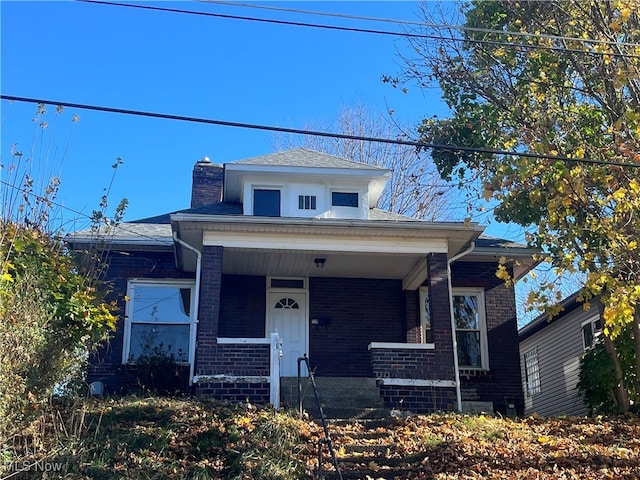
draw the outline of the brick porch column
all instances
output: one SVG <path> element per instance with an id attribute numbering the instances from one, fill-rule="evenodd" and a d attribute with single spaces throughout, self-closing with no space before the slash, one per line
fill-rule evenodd
<path id="1" fill-rule="evenodd" d="M 428 272 L 427 283 L 429 290 L 429 296 L 432 330 L 435 347 L 435 351 L 437 362 L 436 378 L 450 380 L 455 380 L 452 332 L 450 308 L 450 298 L 447 267 L 447 255 L 442 253 L 430 253 L 427 257 L 427 268 Z"/>
<path id="2" fill-rule="evenodd" d="M 197 340 L 195 367 L 196 375 L 208 375 L 218 372 L 212 372 L 211 368 L 215 361 L 220 314 L 220 299 L 222 272 L 223 246 L 204 246 L 202 252 L 202 265 L 199 312 L 199 323 L 197 329 Z"/>

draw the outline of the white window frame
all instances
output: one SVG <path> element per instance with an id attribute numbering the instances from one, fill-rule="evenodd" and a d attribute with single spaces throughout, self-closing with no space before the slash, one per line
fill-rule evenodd
<path id="1" fill-rule="evenodd" d="M 298 194 L 298 210 L 309 211 L 318 211 L 318 204 L 317 195 L 307 194 Z M 306 207 L 306 200 L 309 199 L 309 208 Z M 302 199 L 302 207 L 300 207 L 300 202 Z"/>
<path id="2" fill-rule="evenodd" d="M 598 315 L 590 317 L 588 320 L 581 322 L 580 332 L 581 340 L 583 346 L 583 350 L 586 351 L 588 350 L 597 343 L 599 336 L 602 332 L 602 328 L 598 329 L 596 327 L 596 322 L 601 321 L 600 317 Z M 590 325 L 593 341 L 591 345 L 586 345 L 584 337 L 584 328 L 586 325 Z"/>
<path id="3" fill-rule="evenodd" d="M 529 398 L 542 393 L 539 362 L 538 348 L 537 346 L 525 352 L 523 356 L 523 362 L 525 369 L 525 386 L 526 394 Z"/>
<path id="4" fill-rule="evenodd" d="M 480 341 L 480 347 L 481 365 L 477 366 L 459 365 L 459 369 L 464 370 L 489 370 L 489 358 L 487 332 L 486 317 L 485 297 L 483 288 L 476 288 L 466 287 L 462 288 L 452 288 L 451 302 L 454 296 L 473 295 L 478 297 L 478 329 L 458 329 L 456 325 L 456 338 L 458 331 L 479 331 Z"/>
<path id="5" fill-rule="evenodd" d="M 429 299 L 429 287 L 419 287 L 419 307 L 420 321 L 421 343 L 426 344 L 434 344 L 433 335 L 432 322 L 430 317 L 427 323 L 427 319 L 425 306 Z M 429 304 L 430 308 L 432 306 Z"/>
<path id="6" fill-rule="evenodd" d="M 149 279 L 137 278 L 128 280 L 127 289 L 127 300 L 125 308 L 124 333 L 123 337 L 122 364 L 135 364 L 136 362 L 129 359 L 131 343 L 131 329 L 133 324 L 138 322 L 132 321 L 135 301 L 135 287 L 163 287 L 190 288 L 190 292 L 189 333 L 189 350 L 186 355 L 187 361 L 178 363 L 180 364 L 189 365 L 192 358 L 195 347 L 195 333 L 197 326 L 197 316 L 195 310 L 195 281 L 186 279 Z M 185 325 L 185 322 L 175 323 L 166 322 L 162 325 Z"/>

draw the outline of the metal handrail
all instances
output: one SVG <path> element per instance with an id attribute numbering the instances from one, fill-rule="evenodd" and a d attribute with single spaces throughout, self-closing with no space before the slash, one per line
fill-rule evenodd
<path id="1" fill-rule="evenodd" d="M 306 364 L 307 370 L 312 387 L 316 404 L 319 410 L 321 422 L 324 432 L 325 438 L 318 441 L 318 478 L 320 478 L 322 471 L 322 445 L 327 444 L 331 455 L 335 469 L 339 479 L 343 480 L 336 455 L 333 447 L 325 417 L 319 398 L 314 376 L 309 363 L 309 359 L 305 353 L 303 356 L 298 358 L 297 362 L 298 384 L 298 409 L 301 417 L 303 413 L 302 384 L 301 365 L 302 361 Z"/>

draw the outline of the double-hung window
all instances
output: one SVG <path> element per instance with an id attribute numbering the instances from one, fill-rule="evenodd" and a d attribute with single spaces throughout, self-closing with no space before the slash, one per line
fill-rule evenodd
<path id="1" fill-rule="evenodd" d="M 481 369 L 488 369 L 488 356 L 486 328 L 484 294 L 482 289 L 460 288 L 454 288 L 452 292 L 453 308 L 456 330 L 458 361 L 460 368 Z"/>
<path id="2" fill-rule="evenodd" d="M 431 322 L 431 312 L 429 300 L 429 292 L 428 287 L 420 287 L 419 292 L 419 302 L 421 330 L 421 339 L 422 343 L 434 343 Z"/>
<path id="3" fill-rule="evenodd" d="M 541 387 L 538 357 L 538 348 L 536 347 L 524 353 L 524 358 L 526 381 L 526 392 L 528 397 L 531 397 L 537 394 L 541 393 Z"/>
<path id="4" fill-rule="evenodd" d="M 583 344 L 583 349 L 587 350 L 597 343 L 599 337 L 602 332 L 602 322 L 599 317 L 594 317 L 589 320 L 583 323 L 581 327 Z"/>
<path id="5" fill-rule="evenodd" d="M 180 363 L 189 362 L 192 345 L 191 339 L 196 326 L 193 300 L 194 292 L 194 282 L 179 280 L 156 281 L 152 280 L 131 280 L 128 285 L 123 354 L 123 363 L 136 363 L 139 359 L 162 356 L 171 358 Z"/>

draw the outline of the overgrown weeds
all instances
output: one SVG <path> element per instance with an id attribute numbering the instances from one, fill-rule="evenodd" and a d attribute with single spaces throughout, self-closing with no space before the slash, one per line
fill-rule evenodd
<path id="1" fill-rule="evenodd" d="M 319 425 L 273 409 L 184 398 L 145 398 L 136 396 L 117 399 L 86 399 L 73 402 L 57 402 L 44 406 L 29 427 L 3 442 L 0 448 L 0 479 L 18 480 L 63 478 L 67 480 L 104 479 L 236 479 L 240 480 L 259 479 L 299 480 L 312 477 L 317 469 L 317 442 L 323 435 Z M 376 428 L 372 437 L 365 437 L 364 445 L 398 465 L 405 480 L 432 478 L 440 480 L 482 478 L 544 479 L 591 478 L 632 479 L 640 469 L 640 420 L 636 417 L 547 419 L 536 417 L 519 420 L 459 414 L 436 414 L 398 419 Z M 340 463 L 356 455 L 349 444 L 366 427 L 355 423 L 331 429 Z M 384 470 L 382 459 L 366 460 L 362 468 Z"/>

